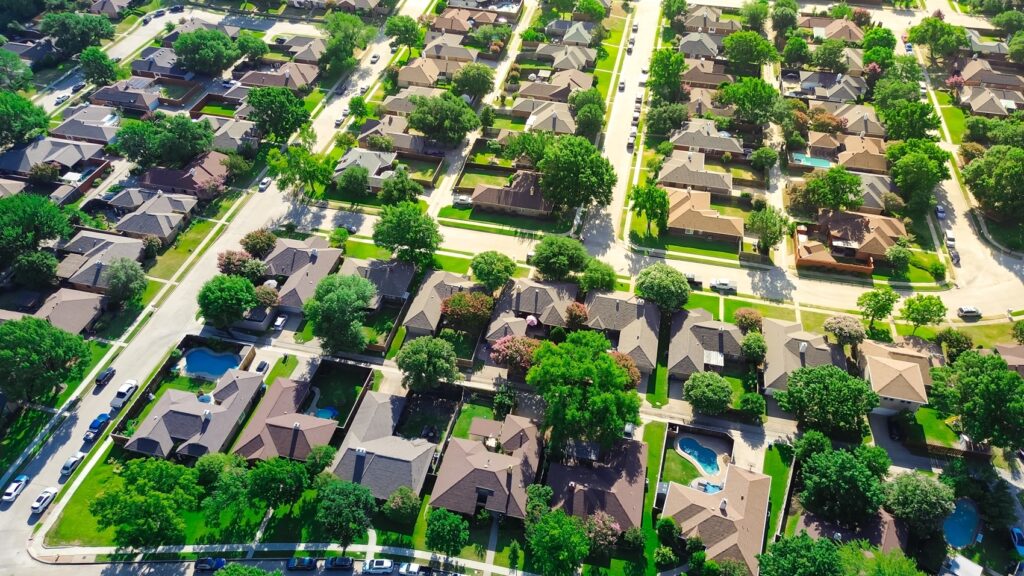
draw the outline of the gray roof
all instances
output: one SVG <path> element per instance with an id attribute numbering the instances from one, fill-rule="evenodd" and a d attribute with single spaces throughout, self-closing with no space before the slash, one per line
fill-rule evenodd
<path id="1" fill-rule="evenodd" d="M 62 288 L 48 297 L 42 306 L 33 314 L 37 317 L 46 319 L 54 326 L 73 334 L 77 334 L 86 328 L 103 312 L 103 296 L 98 294 L 65 288 Z"/>
<path id="2" fill-rule="evenodd" d="M 437 331 L 442 315 L 442 305 L 445 299 L 458 292 L 479 290 L 481 287 L 464 276 L 445 271 L 433 270 L 427 273 L 421 284 L 418 292 L 407 310 L 403 324 L 408 328 L 432 332 Z"/>
<path id="3" fill-rule="evenodd" d="M 809 71 L 801 71 L 800 76 L 800 84 L 802 90 L 813 93 L 814 97 L 818 99 L 839 102 L 853 101 L 867 93 L 867 81 L 860 77 L 829 72 Z"/>
<path id="4" fill-rule="evenodd" d="M 846 369 L 846 360 L 842 348 L 828 343 L 823 335 L 806 332 L 800 323 L 765 318 L 762 327 L 767 346 L 764 373 L 764 386 L 766 390 L 778 391 L 787 389 L 788 379 L 792 372 L 802 367 L 811 367 L 831 364 Z"/>
<path id="5" fill-rule="evenodd" d="M 341 457 L 334 471 L 339 478 L 366 486 L 377 499 L 386 499 L 399 486 L 408 486 L 418 493 L 422 489 L 423 483 L 428 472 L 436 445 L 422 438 L 408 439 L 393 435 L 405 405 L 405 398 L 374 391 L 367 391 L 340 448 Z"/>
<path id="6" fill-rule="evenodd" d="M 248 139 L 253 138 L 256 132 L 256 126 L 254 122 L 240 119 L 208 115 L 203 115 L 198 120 L 205 120 L 211 125 L 214 135 L 211 145 L 211 149 L 237 151 Z"/>
<path id="7" fill-rule="evenodd" d="M 0 198 L 13 195 L 21 192 L 27 186 L 26 182 L 15 180 L 0 178 Z"/>
<path id="8" fill-rule="evenodd" d="M 506 335 L 525 333 L 526 324 L 524 317 L 532 315 L 542 324 L 549 326 L 566 326 L 566 311 L 569 304 L 575 300 L 578 290 L 578 284 L 564 282 L 560 283 L 539 282 L 527 279 L 513 279 L 505 286 L 496 304 L 491 323 L 487 331 L 487 339 L 492 342 Z"/>
<path id="9" fill-rule="evenodd" d="M 170 238 L 179 229 L 187 214 L 191 213 L 198 201 L 194 197 L 176 194 L 165 194 L 158 192 L 151 195 L 132 213 L 125 216 L 116 224 L 115 229 L 122 232 L 143 235 L 153 235 L 163 240 Z"/>
<path id="10" fill-rule="evenodd" d="M 411 86 L 403 89 L 395 95 L 389 96 L 384 100 L 383 107 L 384 111 L 389 113 L 406 114 L 411 113 L 415 107 L 412 101 L 413 96 L 436 97 L 446 92 L 445 89 L 419 86 Z"/>
<path id="11" fill-rule="evenodd" d="M 120 257 L 138 261 L 143 251 L 143 244 L 141 240 L 118 235 L 89 230 L 82 230 L 68 241 L 60 246 L 60 250 L 69 254 L 58 265 L 58 277 L 65 279 L 74 284 L 103 288 L 107 286 L 108 279 L 107 270 L 112 262 Z"/>
<path id="12" fill-rule="evenodd" d="M 552 66 L 555 70 L 576 69 L 580 69 L 593 64 L 597 56 L 596 49 L 587 47 L 557 44 L 540 44 L 535 50 L 536 56 L 544 56 L 552 61 Z"/>
<path id="13" fill-rule="evenodd" d="M 723 367 L 726 359 L 734 359 L 740 357 L 742 336 L 740 329 L 733 324 L 714 320 L 710 312 L 701 309 L 679 311 L 672 319 L 668 356 L 668 367 L 670 375 L 683 376 L 705 370 L 706 365 Z"/>
<path id="14" fill-rule="evenodd" d="M 723 36 L 709 34 L 701 32 L 691 32 L 682 37 L 678 46 L 678 51 L 683 53 L 692 58 L 715 58 L 722 52 L 723 46 Z"/>
<path id="15" fill-rule="evenodd" d="M 346 258 L 341 267 L 338 274 L 347 275 L 357 275 L 370 281 L 376 288 L 376 294 L 370 305 L 370 309 L 376 309 L 384 298 L 403 300 L 408 298 L 408 291 L 416 272 L 415 265 L 394 259 L 388 261 L 374 260 L 365 260 L 353 258 Z"/>
<path id="16" fill-rule="evenodd" d="M 119 81 L 112 85 L 103 87 L 94 92 L 91 98 L 94 100 L 112 104 L 119 107 L 127 107 L 142 110 L 153 110 L 160 99 L 157 94 L 145 89 L 151 84 L 152 79 L 135 77 L 125 80 Z"/>
<path id="17" fill-rule="evenodd" d="M 310 388 L 309 383 L 278 377 L 268 388 L 258 406 L 253 412 L 235 444 L 233 452 L 247 459 L 266 459 L 277 456 L 305 461 L 314 447 L 328 444 L 338 426 L 337 420 L 321 418 L 300 412 Z"/>
<path id="18" fill-rule="evenodd" d="M 606 292 L 590 291 L 587 296 L 585 303 L 588 313 L 587 325 L 591 328 L 608 332 L 618 333 L 616 348 L 619 352 L 626 354 L 633 358 L 641 371 L 652 372 L 657 361 L 658 339 L 661 315 L 657 306 L 629 293 L 623 292 Z"/>
<path id="19" fill-rule="evenodd" d="M 734 154 L 743 154 L 743 148 L 740 140 L 731 136 L 722 133 L 717 129 L 714 120 L 696 118 L 690 120 L 685 126 L 674 133 L 670 138 L 673 145 L 677 147 L 683 147 L 710 151 L 727 152 Z"/>
<path id="20" fill-rule="evenodd" d="M 102 153 L 102 145 L 93 143 L 62 140 L 44 137 L 35 140 L 23 147 L 10 150 L 0 156 L 0 171 L 4 171 L 22 174 L 28 174 L 32 167 L 41 163 L 54 163 L 68 169 L 85 160 L 93 158 Z"/>
<path id="21" fill-rule="evenodd" d="M 213 400 L 208 403 L 200 402 L 196 393 L 173 389 L 166 390 L 144 421 L 139 422 L 137 430 L 124 447 L 128 450 L 158 457 L 165 458 L 173 454 L 195 458 L 224 450 L 237 424 L 241 421 L 263 383 L 263 374 L 232 369 L 227 371 L 219 380 L 215 389 L 210 394 Z"/>
<path id="22" fill-rule="evenodd" d="M 693 187 L 692 188 L 728 193 L 732 190 L 732 175 L 728 173 L 707 171 L 704 164 L 705 158 L 704 153 L 688 151 L 680 154 L 677 150 L 669 157 L 659 173 L 658 183 L 668 187 L 683 188 Z"/>
<path id="23" fill-rule="evenodd" d="M 885 193 L 893 191 L 893 189 L 890 176 L 885 175 L 853 172 L 860 178 L 861 189 L 863 196 L 863 207 L 876 209 L 880 211 L 884 210 L 884 204 L 883 197 Z"/>
<path id="24" fill-rule="evenodd" d="M 585 520 L 598 511 L 603 511 L 613 517 L 623 531 L 642 524 L 648 447 L 645 443 L 632 440 L 621 440 L 602 461 L 587 465 L 572 461 L 550 463 L 546 482 L 553 488 L 552 506 Z"/>
<path id="25" fill-rule="evenodd" d="M 318 283 L 335 269 L 342 254 L 341 250 L 329 247 L 325 239 L 314 236 L 304 241 L 279 238 L 274 249 L 264 260 L 267 265 L 267 276 L 288 276 L 279 293 L 279 305 L 300 309 L 314 293 Z"/>
<path id="26" fill-rule="evenodd" d="M 338 178 L 342 172 L 353 166 L 361 166 L 369 172 L 370 185 L 379 187 L 382 182 L 393 174 L 392 166 L 397 157 L 397 153 L 374 151 L 358 148 L 351 148 L 338 162 L 334 170 L 334 177 Z"/>
<path id="27" fill-rule="evenodd" d="M 49 131 L 51 135 L 66 138 L 108 143 L 114 140 L 119 127 L 120 119 L 114 108 L 95 105 L 85 105 L 65 113 L 63 124 Z"/>
<path id="28" fill-rule="evenodd" d="M 31 63 L 37 63 L 48 57 L 56 54 L 55 46 L 51 38 L 44 38 L 39 40 L 20 42 L 8 42 L 2 46 L 2 49 L 7 50 L 16 54 L 24 61 Z"/>
<path id="29" fill-rule="evenodd" d="M 133 74 L 145 75 L 144 73 L 152 74 L 158 76 L 166 76 L 185 79 L 191 79 L 194 74 L 178 63 L 176 54 L 172 48 L 162 47 L 148 47 L 143 50 L 139 57 L 131 63 L 131 70 Z"/>
<path id="30" fill-rule="evenodd" d="M 966 29 L 971 45 L 971 52 L 989 55 L 996 54 L 1004 55 L 1009 55 L 1009 48 L 1007 43 L 1002 41 L 986 41 L 981 38 L 981 34 L 976 30 L 972 29 Z"/>

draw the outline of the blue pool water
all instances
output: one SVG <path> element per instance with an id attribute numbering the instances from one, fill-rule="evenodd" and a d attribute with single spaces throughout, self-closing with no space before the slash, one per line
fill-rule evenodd
<path id="1" fill-rule="evenodd" d="M 793 159 L 796 163 L 817 168 L 828 168 L 832 166 L 832 162 L 826 159 L 807 156 L 806 154 L 800 153 L 793 153 Z"/>
<path id="2" fill-rule="evenodd" d="M 184 356 L 185 370 L 187 374 L 212 379 L 217 379 L 230 369 L 237 368 L 241 361 L 240 355 L 232 353 L 221 353 L 215 352 L 205 347 L 190 349 Z"/>
<path id="3" fill-rule="evenodd" d="M 961 548 L 973 542 L 980 523 L 977 506 L 971 501 L 967 499 L 958 499 L 955 504 L 955 510 L 943 521 L 943 532 L 948 543 L 955 548 Z"/>
<path id="4" fill-rule="evenodd" d="M 719 471 L 719 469 L 716 452 L 706 447 L 696 440 L 689 437 L 680 438 L 678 442 L 679 449 L 696 460 L 706 475 L 716 475 Z"/>
<path id="5" fill-rule="evenodd" d="M 208 394 L 204 394 L 198 397 L 198 401 L 202 403 L 212 403 L 213 397 Z"/>
<path id="6" fill-rule="evenodd" d="M 720 492 L 723 490 L 723 486 L 715 484 L 708 483 L 703 487 L 703 491 L 706 493 L 712 494 Z"/>
<path id="7" fill-rule="evenodd" d="M 333 407 L 323 407 L 325 408 L 320 408 L 315 412 L 316 417 L 327 419 L 337 419 L 339 415 L 339 411 Z"/>

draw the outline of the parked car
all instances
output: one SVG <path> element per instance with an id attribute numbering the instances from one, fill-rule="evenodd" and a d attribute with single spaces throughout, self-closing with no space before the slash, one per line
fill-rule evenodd
<path id="1" fill-rule="evenodd" d="M 922 80 L 918 82 L 920 93 L 922 97 L 926 97 L 928 88 L 926 83 Z"/>
<path id="2" fill-rule="evenodd" d="M 946 212 L 944 206 L 940 205 L 935 206 L 935 211 L 936 217 L 940 220 L 944 220 L 946 217 Z"/>
<path id="3" fill-rule="evenodd" d="M 971 306 L 962 306 L 957 309 L 957 316 L 963 319 L 979 319 L 983 316 L 980 311 L 977 307 Z"/>
<path id="4" fill-rule="evenodd" d="M 336 118 L 336 119 L 334 123 L 334 127 L 337 128 L 341 126 L 344 121 L 344 116 Z"/>
<path id="5" fill-rule="evenodd" d="M 381 55 L 377 54 L 373 54 L 370 60 L 371 64 L 376 64 L 379 60 Z"/>
<path id="6" fill-rule="evenodd" d="M 71 87 L 72 92 L 76 92 L 80 91 L 85 88 L 86 84 L 85 82 L 80 82 L 75 84 Z"/>
<path id="7" fill-rule="evenodd" d="M 23 474 L 15 477 L 6 489 L 2 497 L 2 502 L 13 502 L 22 493 L 29 483 L 29 477 Z"/>
<path id="8" fill-rule="evenodd" d="M 155 17 L 160 17 L 165 15 L 167 10 L 163 9 L 159 9 L 153 12 Z"/>
<path id="9" fill-rule="evenodd" d="M 631 55 L 633 51 L 633 45 L 632 43 L 628 45 L 626 51 L 627 54 Z"/>
<path id="10" fill-rule="evenodd" d="M 692 273 L 684 273 L 684 276 L 691 287 L 699 291 L 702 287 L 702 283 L 700 279 L 696 275 Z"/>
<path id="11" fill-rule="evenodd" d="M 716 291 L 724 293 L 729 292 L 736 292 L 737 286 L 735 282 L 731 280 L 718 278 L 720 279 L 713 279 L 709 284 L 710 289 Z"/>
<path id="12" fill-rule="evenodd" d="M 59 105 L 58 106 L 62 104 L 70 99 L 70 95 L 68 94 L 64 94 L 59 96 L 55 99 L 55 105 Z"/>
<path id="13" fill-rule="evenodd" d="M 40 514 L 45 511 L 52 502 L 59 491 L 57 487 L 50 487 L 43 490 L 36 498 L 31 506 L 32 513 L 36 514 Z"/>
<path id="14" fill-rule="evenodd" d="M 1011 530 L 1011 539 L 1016 551 L 1019 556 L 1024 556 L 1024 532 L 1018 527 L 1013 527 Z"/>
<path id="15" fill-rule="evenodd" d="M 898 417 L 892 416 L 887 419 L 887 426 L 889 437 L 895 441 L 903 441 L 903 429 L 898 420 Z"/>
<path id="16" fill-rule="evenodd" d="M 907 42 L 906 44 L 905 42 L 905 48 L 906 52 L 911 53 L 913 50 L 913 45 L 911 42 Z"/>
<path id="17" fill-rule="evenodd" d="M 361 95 L 365 94 L 368 90 L 369 87 L 366 85 L 364 85 L 359 87 L 359 94 Z"/>
<path id="18" fill-rule="evenodd" d="M 634 23 L 632 26 L 632 32 L 636 33 L 637 31 L 638 33 L 638 24 Z"/>
<path id="19" fill-rule="evenodd" d="M 283 37 L 278 37 L 274 39 L 274 42 L 279 45 L 282 45 L 286 43 L 287 39 Z"/>
<path id="20" fill-rule="evenodd" d="M 96 378 L 95 382 L 97 386 L 103 386 L 109 383 L 112 379 L 116 373 L 116 369 L 112 367 L 108 367 L 101 372 Z"/>
<path id="21" fill-rule="evenodd" d="M 325 570 L 353 570 L 354 566 L 354 559 L 350 557 L 341 556 L 343 557 L 332 557 L 325 560 L 324 567 Z"/>
<path id="22" fill-rule="evenodd" d="M 267 361 L 263 360 L 257 365 L 256 371 L 260 373 L 264 373 L 268 370 L 269 365 Z"/>
<path id="23" fill-rule="evenodd" d="M 276 319 L 273 326 L 275 331 L 281 331 L 288 320 L 288 316 L 284 314 L 280 314 Z"/>
<path id="24" fill-rule="evenodd" d="M 184 6 L 182 5 L 175 5 L 169 8 L 169 12 L 174 13 L 180 13 L 184 11 Z"/>
<path id="25" fill-rule="evenodd" d="M 637 104 L 641 104 L 643 99 L 643 95 L 642 94 L 638 94 L 635 99 L 635 103 Z"/>
<path id="26" fill-rule="evenodd" d="M 258 188 L 260 191 L 264 191 L 268 189 L 272 181 L 270 177 L 264 177 L 260 182 Z"/>
<path id="27" fill-rule="evenodd" d="M 625 83 L 624 81 L 620 81 L 618 90 L 621 92 L 625 90 Z"/>
<path id="28" fill-rule="evenodd" d="M 291 558 L 287 561 L 286 568 L 287 570 L 296 571 L 314 571 L 317 567 L 317 562 L 316 558 L 302 557 Z"/>
<path id="29" fill-rule="evenodd" d="M 84 436 L 85 441 L 90 442 L 96 439 L 103 431 L 109 423 L 110 419 L 110 415 L 107 413 L 103 413 L 95 418 L 90 424 L 88 429 Z"/>
<path id="30" fill-rule="evenodd" d="M 138 388 L 138 382 L 135 380 L 128 380 L 118 389 L 114 398 L 112 399 L 110 404 L 112 408 L 118 409 L 124 406 L 127 401 L 131 398 Z"/>
<path id="31" fill-rule="evenodd" d="M 384 559 L 373 559 L 367 562 L 364 562 L 363 567 L 363 574 L 391 574 L 394 569 L 394 563 L 392 560 Z"/>
<path id="32" fill-rule="evenodd" d="M 70 475 L 78 466 L 82 461 L 86 455 L 84 452 L 78 451 L 66 460 L 61 469 L 61 475 L 64 476 Z"/>
<path id="33" fill-rule="evenodd" d="M 194 572 L 214 572 L 226 566 L 227 562 L 225 558 L 218 558 L 207 557 L 203 558 L 199 558 L 195 563 L 194 568 Z"/>
<path id="34" fill-rule="evenodd" d="M 358 227 L 352 224 L 347 224 L 349 225 L 345 225 L 345 229 L 350 233 L 348 234 L 355 234 L 359 231 Z"/>
<path id="35" fill-rule="evenodd" d="M 398 572 L 400 576 L 417 576 L 419 573 L 420 565 L 415 563 L 401 563 Z"/>
<path id="36" fill-rule="evenodd" d="M 953 264 L 956 266 L 960 266 L 960 256 L 958 252 L 953 248 L 949 248 L 949 254 Z"/>
<path id="37" fill-rule="evenodd" d="M 144 26 L 145 25 L 146 25 L 152 21 L 152 16 L 146 15 L 148 16 L 144 16 L 142 20 Z"/>

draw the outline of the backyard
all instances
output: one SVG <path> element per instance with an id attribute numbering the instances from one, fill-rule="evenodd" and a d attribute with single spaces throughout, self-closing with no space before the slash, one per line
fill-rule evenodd
<path id="1" fill-rule="evenodd" d="M 236 111 L 238 107 L 238 103 L 218 102 L 214 103 L 212 102 L 206 105 L 199 111 L 204 114 L 227 117 L 234 117 Z"/>
<path id="2" fill-rule="evenodd" d="M 452 433 L 452 437 L 459 438 L 468 439 L 472 420 L 475 418 L 481 418 L 486 420 L 490 420 L 494 419 L 493 409 L 486 405 L 467 402 L 462 407 Z"/>
<path id="3" fill-rule="evenodd" d="M 500 187 L 505 185 L 508 181 L 511 174 L 507 172 L 489 170 L 484 168 L 467 167 L 464 171 L 456 187 L 472 189 L 479 184 L 486 184 Z"/>
<path id="4" fill-rule="evenodd" d="M 792 463 L 792 449 L 789 445 L 771 444 L 765 453 L 763 473 L 771 477 L 770 502 L 770 514 L 768 528 L 766 532 L 766 542 L 771 542 L 780 522 L 780 517 L 788 488 L 789 471 Z"/>
<path id="5" fill-rule="evenodd" d="M 373 313 L 367 316 L 363 326 L 363 331 L 367 336 L 369 344 L 384 345 L 394 326 L 400 312 L 401 308 L 394 306 L 383 306 Z"/>
<path id="6" fill-rule="evenodd" d="M 311 381 L 311 386 L 317 387 L 320 393 L 317 402 L 318 407 L 332 407 L 338 409 L 339 417 L 343 421 L 347 418 L 354 406 L 370 373 L 368 368 L 326 361 L 322 361 Z"/>
<path id="7" fill-rule="evenodd" d="M 493 128 L 498 129 L 505 129 L 517 131 L 523 131 L 526 126 L 526 118 L 517 118 L 509 116 L 496 114 L 494 117 Z"/>
<path id="8" fill-rule="evenodd" d="M 946 423 L 944 418 L 937 410 L 927 407 L 922 407 L 912 414 L 908 413 L 901 414 L 899 421 L 904 431 L 908 443 L 921 445 L 930 444 L 948 447 L 953 447 L 958 443 L 959 437 Z"/>
<path id="9" fill-rule="evenodd" d="M 456 405 L 454 401 L 432 396 L 416 394 L 408 396 L 405 408 L 399 425 L 396 430 L 396 434 L 405 438 L 423 438 L 439 444 L 443 443 L 455 411 Z"/>
<path id="10" fill-rule="evenodd" d="M 688 486 L 692 481 L 698 478 L 702 475 L 695 465 L 689 460 L 678 454 L 672 446 L 665 450 L 665 459 L 664 468 L 662 472 L 662 481 L 671 482 L 675 482 L 684 486 Z"/>

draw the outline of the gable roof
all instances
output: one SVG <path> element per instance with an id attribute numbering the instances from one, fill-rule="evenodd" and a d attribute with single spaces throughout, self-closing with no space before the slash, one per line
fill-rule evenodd
<path id="1" fill-rule="evenodd" d="M 201 154 L 181 169 L 158 167 L 151 168 L 142 175 L 141 183 L 151 188 L 160 189 L 166 188 L 176 190 L 196 192 L 212 182 L 221 181 L 227 176 L 227 168 L 222 164 L 227 155 L 212 150 Z"/>
<path id="2" fill-rule="evenodd" d="M 467 62 L 476 61 L 476 56 L 478 51 L 461 45 L 463 36 L 456 34 L 444 33 L 426 45 L 422 52 L 423 57 L 427 59 L 453 60 L 458 61 Z"/>
<path id="3" fill-rule="evenodd" d="M 138 58 L 131 63 L 131 70 L 133 74 L 145 75 L 150 74 L 158 76 L 168 76 L 186 79 L 192 78 L 194 74 L 179 64 L 174 48 L 150 46 L 144 49 Z"/>
<path id="4" fill-rule="evenodd" d="M 48 297 L 34 315 L 47 320 L 54 326 L 73 334 L 77 334 L 86 328 L 103 312 L 103 296 L 98 294 L 65 288 L 62 288 Z"/>
<path id="5" fill-rule="evenodd" d="M 975 114 L 1006 116 L 1015 111 L 1024 107 L 1024 93 L 1016 90 L 1010 90 L 980 86 L 964 86 L 961 91 L 961 101 L 967 104 Z"/>
<path id="6" fill-rule="evenodd" d="M 65 243 L 59 245 L 60 250 L 68 254 L 58 265 L 57 276 L 74 284 L 99 288 L 105 288 L 109 280 L 108 270 L 111 263 L 118 258 L 127 258 L 137 262 L 143 253 L 143 244 L 141 240 L 118 235 L 89 230 L 82 230 Z"/>
<path id="7" fill-rule="evenodd" d="M 831 364 L 846 370 L 846 359 L 842 348 L 829 343 L 823 335 L 806 332 L 800 323 L 766 318 L 762 321 L 762 329 L 767 345 L 764 373 L 764 385 L 766 390 L 778 391 L 787 389 L 789 375 L 798 368 L 819 366 Z"/>
<path id="8" fill-rule="evenodd" d="M 299 411 L 309 392 L 309 383 L 278 377 L 267 390 L 236 442 L 233 452 L 247 459 L 266 459 L 276 456 L 280 456 L 303 461 L 308 457 L 313 447 L 328 444 L 337 427 L 337 421 L 303 414 Z"/>
<path id="9" fill-rule="evenodd" d="M 148 79 L 134 78 L 119 81 L 109 86 L 101 87 L 91 95 L 91 100 L 109 104 L 118 107 L 140 110 L 151 110 L 155 108 L 159 100 L 158 94 L 145 90 L 141 87 L 148 85 Z"/>
<path id="10" fill-rule="evenodd" d="M 887 172 L 888 163 L 885 154 L 886 145 L 882 139 L 857 136 L 845 134 L 839 137 L 845 149 L 838 154 L 839 163 L 851 170 L 858 170 L 878 172 Z"/>
<path id="11" fill-rule="evenodd" d="M 989 55 L 1001 55 L 1005 56 L 1009 54 L 1009 48 L 1007 43 L 999 40 L 993 41 L 987 41 L 982 39 L 981 34 L 977 30 L 968 28 L 966 30 L 971 46 L 970 48 L 971 52 Z"/>
<path id="12" fill-rule="evenodd" d="M 119 128 L 120 119 L 114 108 L 96 105 L 86 105 L 65 112 L 64 121 L 57 127 L 50 130 L 50 135 L 65 138 L 107 143 L 113 141 Z"/>
<path id="13" fill-rule="evenodd" d="M 254 137 L 257 130 L 254 122 L 237 118 L 228 118 L 210 115 L 202 115 L 196 121 L 205 121 L 209 123 L 214 133 L 211 148 L 215 149 L 235 151 L 249 139 Z"/>
<path id="14" fill-rule="evenodd" d="M 845 74 L 817 71 L 800 71 L 800 88 L 807 92 L 811 92 L 816 99 L 842 102 L 854 100 L 866 94 L 868 86 L 866 80 L 860 77 Z"/>
<path id="15" fill-rule="evenodd" d="M 728 152 L 732 154 L 743 154 L 742 142 L 737 138 L 724 134 L 718 130 L 713 120 L 698 118 L 694 118 L 670 136 L 671 143 L 676 147 L 719 152 Z"/>
<path id="16" fill-rule="evenodd" d="M 380 260 L 365 260 L 346 257 L 338 274 L 347 275 L 357 275 L 370 281 L 376 288 L 376 293 L 370 304 L 370 308 L 377 308 L 384 298 L 405 300 L 409 296 L 408 291 L 416 272 L 415 266 L 409 262 L 405 262 L 394 259 L 386 261 Z"/>
<path id="17" fill-rule="evenodd" d="M 416 296 L 411 303 L 406 313 L 403 325 L 407 327 L 425 331 L 434 332 L 438 328 L 442 314 L 442 305 L 445 299 L 458 292 L 482 290 L 480 286 L 464 276 L 441 270 L 432 270 L 427 273 L 422 282 Z"/>
<path id="18" fill-rule="evenodd" d="M 743 337 L 738 327 L 733 324 L 715 320 L 710 312 L 703 309 L 678 311 L 672 318 L 667 364 L 670 375 L 686 375 L 705 370 L 706 365 L 723 367 L 726 359 L 739 357 L 742 353 L 740 347 Z"/>
<path id="19" fill-rule="evenodd" d="M 306 86 L 311 86 L 319 75 L 319 69 L 317 65 L 295 62 L 286 62 L 274 71 L 249 71 L 239 80 L 242 85 L 253 87 L 285 87 L 294 91 Z"/>
<path id="20" fill-rule="evenodd" d="M 317 62 L 326 50 L 326 44 L 322 38 L 309 36 L 298 35 L 288 38 L 281 46 L 286 48 L 295 60 L 302 62 Z"/>
<path id="21" fill-rule="evenodd" d="M 698 84 L 711 85 L 716 87 L 725 82 L 730 82 L 734 81 L 734 76 L 727 73 L 724 65 L 718 62 L 708 60 L 688 59 L 684 59 L 688 68 L 682 73 L 682 84 Z"/>
<path id="22" fill-rule="evenodd" d="M 884 137 L 886 133 L 885 129 L 879 120 L 873 107 L 851 103 L 811 100 L 808 105 L 810 109 L 821 108 L 838 118 L 846 120 L 846 125 L 843 131 L 849 134 L 861 134 L 874 137 Z"/>
<path id="23" fill-rule="evenodd" d="M 501 295 L 496 303 L 492 321 L 487 332 L 487 339 L 492 342 L 510 334 L 525 334 L 526 323 L 523 317 L 530 315 L 535 317 L 540 323 L 550 326 L 566 326 L 566 311 L 569 304 L 575 300 L 578 290 L 578 285 L 574 283 L 539 282 L 528 279 L 517 278 L 509 281 L 503 289 Z"/>
<path id="24" fill-rule="evenodd" d="M 526 130 L 530 131 L 534 130 L 551 132 L 557 134 L 572 134 L 576 132 L 576 123 L 570 107 L 567 103 L 559 102 L 546 102 L 534 109 L 526 123 Z"/>
<path id="25" fill-rule="evenodd" d="M 267 265 L 267 276 L 288 276 L 279 291 L 279 305 L 295 308 L 300 308 L 314 295 L 317 284 L 334 270 L 342 256 L 342 250 L 328 247 L 324 238 L 311 237 L 304 241 L 278 238 L 273 251 L 263 260 Z"/>
<path id="26" fill-rule="evenodd" d="M 884 211 L 884 195 L 888 192 L 892 192 L 893 190 L 891 179 L 888 175 L 863 173 L 855 173 L 860 179 L 862 196 L 863 202 L 862 207 L 875 209 L 880 211 Z"/>
<path id="27" fill-rule="evenodd" d="M 865 377 L 870 383 L 875 392 L 884 397 L 924 404 L 928 402 L 926 389 L 932 385 L 930 370 L 933 366 L 932 358 L 928 354 L 901 346 L 886 344 L 866 339 L 861 345 L 859 355 Z"/>
<path id="28" fill-rule="evenodd" d="M 397 157 L 397 153 L 368 150 L 361 148 L 351 148 L 338 162 L 335 168 L 335 174 L 342 172 L 352 166 L 358 165 L 364 168 L 368 171 L 370 176 L 380 176 L 387 172 L 391 171 L 393 164 Z"/>
<path id="29" fill-rule="evenodd" d="M 680 39 L 677 50 L 692 58 L 716 58 L 723 51 L 723 36 L 709 34 L 702 32 L 689 32 Z"/>
<path id="30" fill-rule="evenodd" d="M 744 226 L 743 219 L 738 217 L 724 216 L 712 207 L 710 193 L 705 191 L 693 191 L 671 190 L 668 220 L 668 228 L 680 230 L 692 230 L 719 235 L 733 236 L 742 240 Z"/>
<path id="31" fill-rule="evenodd" d="M 1007 364 L 1009 369 L 1015 370 L 1024 377 L 1024 345 L 1017 344 L 1013 345 L 1009 344 L 996 344 L 994 350 Z"/>
<path id="32" fill-rule="evenodd" d="M 518 209 L 549 213 L 553 210 L 553 205 L 544 198 L 539 186 L 540 177 L 539 173 L 525 170 L 519 170 L 512 175 L 509 182 L 502 186 L 497 186 L 480 183 L 474 189 L 471 197 L 474 205 L 497 207 L 508 209 Z"/>
<path id="33" fill-rule="evenodd" d="M 559 44 L 548 44 L 544 43 L 537 46 L 534 53 L 538 56 L 542 56 L 552 61 L 552 68 L 556 70 L 576 69 L 578 70 L 594 64 L 598 55 L 594 48 L 579 46 Z"/>
<path id="34" fill-rule="evenodd" d="M 621 440 L 602 461 L 589 466 L 557 462 L 549 464 L 547 482 L 553 489 L 552 507 L 581 518 L 586 518 L 600 510 L 610 514 L 624 531 L 642 524 L 648 446 L 644 443 L 632 440 Z"/>
<path id="35" fill-rule="evenodd" d="M 717 92 L 708 88 L 693 87 L 690 92 L 690 98 L 686 105 L 689 111 L 691 117 L 697 117 L 709 112 L 717 116 L 729 117 L 733 116 L 735 109 L 735 105 L 729 105 L 723 108 L 717 105 L 714 101 Z"/>
<path id="36" fill-rule="evenodd" d="M 616 350 L 633 358 L 640 370 L 647 372 L 652 371 L 657 361 L 658 337 L 661 315 L 657 306 L 629 293 L 590 290 L 584 303 L 588 312 L 587 326 L 593 329 L 611 332 L 618 332 Z"/>
<path id="37" fill-rule="evenodd" d="M 28 174 L 33 166 L 42 163 L 52 163 L 68 169 L 83 161 L 94 158 L 102 152 L 102 145 L 86 142 L 62 140 L 46 137 L 41 137 L 21 147 L 11 149 L 0 155 L 0 171 L 4 171 L 22 174 Z"/>
<path id="38" fill-rule="evenodd" d="M 664 186 L 678 188 L 695 188 L 727 193 L 732 191 L 732 175 L 724 172 L 713 172 L 705 169 L 705 155 L 701 152 L 688 151 L 681 153 L 674 151 L 659 172 L 658 183 Z"/>
<path id="39" fill-rule="evenodd" d="M 420 86 L 410 86 L 401 90 L 397 94 L 389 96 L 384 100 L 383 107 L 385 112 L 396 114 L 406 114 L 410 113 L 414 110 L 415 106 L 412 101 L 413 96 L 420 96 L 428 98 L 439 96 L 445 92 L 445 89 Z"/>
<path id="40" fill-rule="evenodd" d="M 478 25 L 493 24 L 497 21 L 497 14 L 492 12 L 459 8 L 448 7 L 431 22 L 431 29 L 443 32 L 453 32 L 463 34 L 470 32 Z"/>
<path id="41" fill-rule="evenodd" d="M 104 14 L 110 17 L 115 17 L 130 6 L 130 0 L 96 0 L 90 5 L 89 12 L 96 14 Z"/>
<path id="42" fill-rule="evenodd" d="M 56 55 L 56 49 L 52 38 L 47 37 L 37 40 L 27 40 L 23 42 L 19 42 L 9 41 L 0 48 L 17 54 L 21 60 L 29 64 L 36 64 L 48 58 Z"/>
<path id="43" fill-rule="evenodd" d="M 823 28 L 823 37 L 826 39 L 836 39 L 854 43 L 859 43 L 863 40 L 864 34 L 863 30 L 851 20 L 841 19 L 836 19 Z"/>

